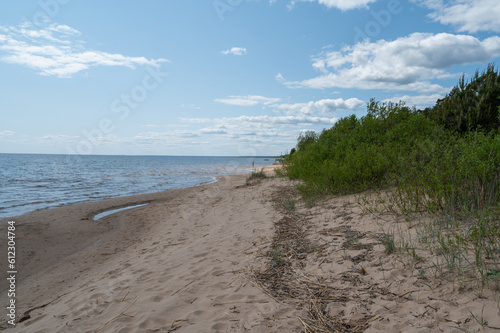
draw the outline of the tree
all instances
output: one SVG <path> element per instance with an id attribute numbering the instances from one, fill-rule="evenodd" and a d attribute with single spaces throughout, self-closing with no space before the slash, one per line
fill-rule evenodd
<path id="1" fill-rule="evenodd" d="M 300 134 L 298 138 L 297 146 L 297 151 L 301 151 L 305 149 L 305 147 L 314 142 L 318 139 L 318 134 L 314 131 L 307 131 L 305 132 Z"/>
<path id="2" fill-rule="evenodd" d="M 499 108 L 500 104 L 500 74 L 491 63 L 481 75 L 478 70 L 468 83 L 463 74 L 458 83 L 445 98 L 438 100 L 436 106 L 429 112 L 429 116 L 437 123 L 442 125 L 449 129 L 462 133 L 476 130 L 481 128 L 487 131 L 494 130 L 498 130 L 500 126 Z"/>

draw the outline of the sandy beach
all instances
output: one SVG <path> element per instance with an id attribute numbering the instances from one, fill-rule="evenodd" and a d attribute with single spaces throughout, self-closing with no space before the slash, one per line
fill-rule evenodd
<path id="1" fill-rule="evenodd" d="M 490 288 L 459 288 L 453 283 L 419 278 L 419 270 L 429 267 L 409 267 L 409 262 L 397 254 L 387 255 L 381 240 L 381 232 L 395 225 L 390 219 L 363 213 L 358 207 L 354 196 L 332 198 L 309 208 L 301 202 L 291 182 L 281 178 L 247 179 L 248 175 L 222 176 L 218 182 L 191 188 L 101 201 L 35 212 L 10 219 L 16 222 L 17 259 L 16 304 L 17 323 L 13 328 L 3 315 L 1 329 L 16 332 L 315 332 L 312 318 L 316 307 L 336 325 L 338 332 L 416 332 L 499 331 L 500 317 L 498 293 Z M 116 213 L 95 221 L 92 217 L 106 210 L 146 203 L 148 205 Z M 0 301 L 7 305 L 8 282 L 2 278 Z M 296 231 L 295 236 L 278 237 L 283 227 Z M 280 242 L 299 241 L 293 251 L 281 246 Z M 412 225 L 402 223 L 397 230 L 412 234 Z M 1 242 L 0 253 L 7 253 L 6 244 Z M 1 220 L 1 224 L 5 231 L 8 220 Z"/>

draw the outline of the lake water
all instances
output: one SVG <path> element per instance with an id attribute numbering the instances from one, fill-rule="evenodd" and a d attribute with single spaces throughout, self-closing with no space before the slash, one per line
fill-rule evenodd
<path id="1" fill-rule="evenodd" d="M 189 157 L 167 156 L 86 156 L 23 154 L 0 154 L 0 218 L 14 216 L 41 209 L 131 195 L 157 192 L 172 189 L 184 188 L 215 181 L 217 176 L 231 174 L 243 174 L 251 172 L 253 161 L 256 167 L 271 165 L 275 162 L 274 157 Z"/>

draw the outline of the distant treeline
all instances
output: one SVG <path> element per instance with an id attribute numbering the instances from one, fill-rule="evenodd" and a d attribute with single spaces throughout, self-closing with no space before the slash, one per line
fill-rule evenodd
<path id="1" fill-rule="evenodd" d="M 306 198 L 326 194 L 344 194 L 372 190 L 394 189 L 394 209 L 404 212 L 426 211 L 431 212 L 444 211 L 456 214 L 500 207 L 500 74 L 492 63 L 483 73 L 478 71 L 468 82 L 464 75 L 445 98 L 438 100 L 434 107 L 421 110 L 406 106 L 404 102 L 396 103 L 381 103 L 372 99 L 367 106 L 367 115 L 359 118 L 354 115 L 340 119 L 332 128 L 323 130 L 320 134 L 312 131 L 300 135 L 296 146 L 283 159 L 285 173 L 289 178 L 302 180 L 300 189 Z"/>

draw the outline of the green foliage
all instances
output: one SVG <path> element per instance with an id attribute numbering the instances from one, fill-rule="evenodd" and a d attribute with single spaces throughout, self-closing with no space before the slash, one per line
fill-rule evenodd
<path id="1" fill-rule="evenodd" d="M 420 111 L 407 107 L 404 103 L 381 103 L 372 99 L 367 106 L 367 114 L 359 119 L 353 115 L 340 119 L 332 128 L 323 130 L 321 134 L 307 133 L 298 138 L 297 151 L 284 157 L 284 171 L 289 178 L 301 180 L 299 188 L 304 198 L 320 197 L 325 194 L 342 194 L 369 191 L 360 196 L 360 204 L 375 212 L 380 208 L 401 214 L 428 213 L 436 215 L 436 220 L 421 232 L 421 237 L 433 252 L 441 256 L 444 264 L 435 263 L 436 271 L 445 267 L 448 273 L 462 275 L 465 269 L 472 269 L 484 286 L 490 279 L 498 282 L 500 255 L 500 77 L 491 64 L 480 76 L 478 71 L 468 84 L 463 77 L 455 88 L 433 108 Z M 394 238 L 387 238 L 384 242 L 387 253 L 395 252 Z"/>
<path id="2" fill-rule="evenodd" d="M 500 121 L 498 109 L 500 105 L 500 74 L 495 68 L 491 63 L 484 72 L 480 74 L 477 70 L 470 82 L 466 82 L 464 74 L 457 85 L 444 99 L 439 100 L 434 108 L 429 111 L 429 116 L 437 123 L 449 129 L 460 133 L 464 133 L 482 128 L 488 131 L 493 130 L 498 130 L 500 125 Z"/>
<path id="3" fill-rule="evenodd" d="M 500 270 L 492 269 L 487 273 L 488 278 L 493 279 L 500 279 Z"/>
<path id="4" fill-rule="evenodd" d="M 407 155 L 408 159 L 402 166 L 398 179 L 398 186 L 394 195 L 400 199 L 396 204 L 401 212 L 418 211 L 425 211 L 433 213 L 440 211 L 444 212 L 456 218 L 473 211 L 483 210 L 496 205 L 500 200 L 500 137 L 482 132 L 471 132 L 462 137 L 449 136 L 438 140 L 430 138 L 419 144 Z"/>
<path id="5" fill-rule="evenodd" d="M 484 133 L 484 129 L 496 129 L 500 110 L 500 76 L 491 64 L 483 74 L 477 73 L 468 85 L 462 77 L 457 87 L 431 110 L 422 112 L 408 107 L 403 103 L 380 103 L 373 99 L 368 103 L 366 116 L 359 118 L 353 115 L 340 119 L 331 129 L 325 129 L 319 136 L 314 132 L 307 132 L 299 137 L 296 152 L 286 156 L 284 162 L 286 175 L 290 178 L 303 180 L 299 188 L 304 196 L 313 197 L 327 193 L 340 194 L 394 188 L 391 197 L 383 199 L 389 201 L 391 209 L 400 213 L 419 212 L 446 212 L 454 217 L 465 216 L 471 212 L 499 206 L 500 200 L 500 134 L 495 131 Z M 435 123 L 440 118 L 445 126 Z"/>
<path id="6" fill-rule="evenodd" d="M 384 247 L 385 245 L 385 250 L 387 254 L 391 254 L 395 252 L 396 250 L 396 248 L 394 236 L 390 235 L 386 235 L 386 236 L 383 241 Z"/>
<path id="7" fill-rule="evenodd" d="M 430 120 L 424 116 L 402 104 L 380 103 L 373 100 L 368 104 L 368 114 L 358 120 L 354 115 L 340 120 L 330 129 L 323 131 L 314 141 L 308 140 L 306 145 L 285 159 L 286 171 L 289 178 L 303 180 L 305 184 L 301 187 L 302 193 L 351 193 L 368 189 L 396 185 L 394 176 L 401 173 L 402 163 L 409 163 L 409 153 L 429 137 L 439 137 L 444 135 L 443 130 L 434 126 Z M 298 142 L 303 142 L 305 137 L 300 137 Z M 424 158 L 421 156 L 413 156 L 413 158 Z"/>
<path id="8" fill-rule="evenodd" d="M 317 133 L 314 131 L 305 131 L 307 132 L 301 134 L 298 139 L 297 146 L 296 150 L 301 151 L 299 150 L 304 150 L 308 145 L 316 141 L 318 137 Z M 292 150 L 289 154 L 293 154 Z"/>
<path id="9" fill-rule="evenodd" d="M 253 172 L 247 177 L 247 181 L 253 180 L 254 179 L 264 179 L 269 177 L 263 172 L 261 171 L 259 172 Z"/>

